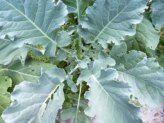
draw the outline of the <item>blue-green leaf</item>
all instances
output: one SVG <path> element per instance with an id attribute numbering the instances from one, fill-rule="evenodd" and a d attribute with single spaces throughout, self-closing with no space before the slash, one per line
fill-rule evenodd
<path id="1" fill-rule="evenodd" d="M 136 96 L 141 104 L 143 105 L 147 104 L 146 105 L 154 106 L 158 105 L 163 102 L 164 98 L 164 72 L 163 68 L 159 66 L 158 62 L 153 58 L 148 58 L 144 57 L 141 61 L 135 61 L 133 62 L 136 62 L 133 66 L 128 68 L 128 60 L 125 62 L 127 70 L 120 70 L 119 75 L 120 80 L 128 83 L 131 87 L 132 95 Z M 135 59 L 131 59 L 132 61 L 129 61 L 130 63 Z M 134 51 L 133 53 L 130 54 L 134 54 Z"/>
<path id="2" fill-rule="evenodd" d="M 8 64 L 14 60 L 18 59 L 22 59 L 24 61 L 25 58 L 27 53 L 26 45 L 27 45 L 31 44 L 36 46 L 38 45 L 42 45 L 41 52 L 48 56 L 53 57 L 55 56 L 56 47 L 58 46 L 58 39 L 55 35 L 60 27 L 62 25 L 65 23 L 67 14 L 67 9 L 66 7 L 61 1 L 56 4 L 53 3 L 52 0 L 0 0 L 0 30 L 0 38 L 3 38 L 8 37 L 9 41 L 0 41 L 4 45 L 0 47 L 1 52 L 0 55 L 0 64 Z M 69 40 L 64 46 L 69 44 Z M 9 55 L 11 57 L 6 57 Z M 53 34 L 54 32 L 55 30 L 55 34 Z M 21 52 L 21 54 L 18 53 Z"/>
<path id="3" fill-rule="evenodd" d="M 163 15 L 164 11 L 164 1 L 162 0 L 153 0 L 152 3 L 152 19 L 153 23 L 158 30 L 160 30 L 163 26 L 164 28 L 164 13 Z"/>
<path id="4" fill-rule="evenodd" d="M 66 75 L 64 69 L 54 68 L 53 70 L 43 73 L 38 83 L 34 83 L 25 81 L 18 85 L 14 90 L 11 96 L 11 98 L 13 102 L 11 106 L 6 110 L 4 112 L 2 116 L 6 123 L 29 123 L 27 122 L 34 123 L 44 123 L 48 122 L 49 123 L 55 123 L 55 120 L 58 113 L 59 109 L 61 109 L 64 101 L 64 95 L 63 90 L 64 84 L 62 83 L 65 79 Z"/>
<path id="5" fill-rule="evenodd" d="M 164 70 L 159 64 L 155 58 L 147 58 L 146 54 L 142 52 L 131 50 L 127 55 L 127 53 L 123 55 L 116 60 L 117 64 L 117 65 L 122 66 L 116 68 L 119 72 L 119 80 L 129 84 L 129 85 L 131 88 L 131 94 L 138 98 L 138 101 L 143 105 L 155 106 L 158 105 L 163 102 L 164 98 Z"/>
<path id="6" fill-rule="evenodd" d="M 109 67 L 111 67 L 115 66 L 116 62 L 115 64 L 115 60 L 110 57 L 105 55 L 101 53 L 100 55 L 99 53 L 99 57 L 92 62 L 87 61 L 89 62 L 87 62 L 87 67 L 85 67 L 82 71 L 81 69 L 81 73 L 77 81 L 77 84 L 81 83 L 83 81 L 87 81 L 85 82 L 89 81 L 89 76 L 93 75 L 91 74 L 99 75 L 101 70 L 103 70 Z"/>
<path id="7" fill-rule="evenodd" d="M 76 112 L 76 108 L 72 107 L 74 108 L 70 108 L 62 111 L 60 116 L 62 121 L 64 122 L 65 120 L 65 123 L 67 123 L 67 121 L 70 123 L 75 123 L 74 121 L 75 121 Z M 79 111 L 78 113 L 77 122 L 76 123 L 88 123 L 92 123 L 90 118 L 85 115 L 84 112 Z"/>
<path id="8" fill-rule="evenodd" d="M 25 47 L 17 48 L 19 47 L 12 47 L 14 46 L 14 42 L 11 41 L 6 39 L 4 40 L 5 39 L 0 39 L 0 45 L 1 43 L 0 48 L 0 64 L 7 65 L 10 63 L 11 63 L 17 60 L 22 60 L 20 61 L 24 64 L 28 51 L 29 50 Z"/>
<path id="9" fill-rule="evenodd" d="M 82 15 L 83 15 L 85 11 L 88 6 L 88 5 L 91 0 L 62 0 L 67 6 L 70 13 L 77 13 L 77 14 L 80 18 L 78 19 L 80 19 Z"/>
<path id="10" fill-rule="evenodd" d="M 131 36 L 135 34 L 135 25 L 141 22 L 143 17 L 143 13 L 146 7 L 147 0 L 116 0 L 96 0 L 96 1 L 93 6 L 88 8 L 86 12 L 87 14 L 86 18 L 82 21 L 81 20 L 81 25 L 82 29 L 80 34 L 84 37 L 86 42 L 89 43 L 93 43 L 97 41 L 104 47 L 107 47 L 107 44 L 112 42 L 116 44 L 119 44 L 122 39 L 123 41 L 126 35 Z"/>
<path id="11" fill-rule="evenodd" d="M 141 23 L 137 25 L 137 27 L 135 36 L 131 37 L 130 36 L 127 40 L 127 44 L 130 40 L 131 41 L 138 43 L 138 45 L 140 45 L 145 48 L 146 47 L 151 48 L 149 49 L 155 50 L 159 42 L 160 36 L 160 32 L 156 30 L 155 29 L 150 21 L 145 17 Z M 137 46 L 136 44 L 135 46 Z"/>
<path id="12" fill-rule="evenodd" d="M 72 75 L 68 75 L 66 79 L 67 81 L 68 87 L 70 87 L 72 92 L 77 92 L 78 91 L 76 85 L 73 80 L 73 76 Z"/>
<path id="13" fill-rule="evenodd" d="M 89 78 L 90 78 L 90 81 L 88 83 L 90 88 L 85 97 L 89 100 L 89 106 L 85 111 L 86 114 L 91 117 L 94 123 L 142 123 L 138 115 L 138 108 L 137 108 L 132 105 L 128 103 L 129 99 L 129 87 L 127 84 L 118 81 L 118 76 L 119 78 L 118 72 L 114 69 L 109 69 L 105 70 L 102 70 L 100 76 L 91 75 Z"/>
<path id="14" fill-rule="evenodd" d="M 4 67 L 0 67 L 0 75 L 7 76 L 8 76 L 12 79 L 13 85 L 19 84 L 20 82 L 25 81 L 29 81 L 34 82 L 38 81 L 38 80 L 41 75 L 43 71 L 48 70 L 49 70 L 55 67 L 55 65 L 40 62 L 31 60 L 31 61 L 26 62 L 26 64 L 24 65 L 20 64 L 22 63 L 17 63 L 7 67 L 3 66 Z"/>

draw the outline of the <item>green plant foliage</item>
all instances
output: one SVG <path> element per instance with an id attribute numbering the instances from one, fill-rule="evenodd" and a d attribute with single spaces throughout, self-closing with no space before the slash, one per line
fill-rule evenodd
<path id="1" fill-rule="evenodd" d="M 11 78 L 14 85 L 18 84 L 23 81 L 26 80 L 26 81 L 30 81 L 34 82 L 38 80 L 39 76 L 40 77 L 43 70 L 47 70 L 53 68 L 51 67 L 55 67 L 55 66 L 51 64 L 47 64 L 42 62 L 34 61 L 30 61 L 30 59 L 27 63 L 26 61 L 26 65 L 22 65 L 21 63 L 17 63 L 13 65 L 7 67 L 3 66 L 0 69 L 0 75 L 7 76 L 9 76 Z"/>
<path id="2" fill-rule="evenodd" d="M 4 123 L 3 119 L 0 117 L 0 123 Z"/>
<path id="3" fill-rule="evenodd" d="M 6 90 L 8 90 L 8 88 L 12 86 L 12 81 L 9 77 L 5 76 L 0 76 L 0 101 L 1 99 L 0 104 L 0 116 L 2 114 L 3 110 L 9 106 L 10 104 L 10 93 Z"/>
<path id="4" fill-rule="evenodd" d="M 69 120 L 71 123 L 73 123 L 75 119 L 76 115 L 76 108 L 70 108 L 68 109 L 67 109 L 61 112 L 61 119 L 64 123 L 65 120 L 65 122 Z M 78 114 L 77 123 L 85 123 L 83 122 L 87 123 L 91 123 L 91 119 L 90 119 L 82 112 L 78 112 Z"/>
<path id="5" fill-rule="evenodd" d="M 147 104 L 153 106 L 159 105 L 159 104 L 163 102 L 164 98 L 164 81 L 163 83 L 164 77 L 164 70 L 155 59 L 156 58 L 147 58 L 145 54 L 142 52 L 132 50 L 134 51 L 131 51 L 127 54 L 122 54 L 119 59 L 120 62 L 118 64 L 122 67 L 118 67 L 119 75 L 119 80 L 128 83 L 132 88 L 131 90 L 133 95 L 134 95 L 138 98 L 139 102 L 143 105 Z"/>
<path id="6" fill-rule="evenodd" d="M 104 47 L 106 47 L 107 43 L 111 43 L 112 42 L 116 44 L 119 44 L 121 40 L 123 40 L 126 35 L 127 37 L 127 35 L 131 36 L 135 34 L 135 28 L 134 24 L 137 24 L 141 22 L 143 17 L 144 16 L 140 13 L 143 13 L 145 8 L 146 8 L 146 1 L 144 0 L 130 0 L 132 1 L 126 0 L 117 0 L 119 1 L 111 0 L 98 0 L 94 3 L 93 7 L 88 8 L 86 12 L 87 13 L 87 17 L 81 23 L 82 28 L 81 35 L 85 38 L 87 43 L 94 43 L 97 41 Z"/>
<path id="7" fill-rule="evenodd" d="M 159 43 L 160 36 L 160 32 L 156 30 L 155 29 L 150 21 L 151 20 L 149 20 L 145 17 L 141 23 L 137 25 L 136 33 L 135 36 L 131 37 L 128 37 L 126 42 L 130 44 L 130 43 L 133 44 L 134 44 L 134 48 L 142 50 L 146 47 L 151 49 L 154 50 L 155 50 L 157 46 Z"/>
<path id="8" fill-rule="evenodd" d="M 164 40 L 164 0 L 68 0 L 0 0 L 0 123 L 147 123 L 156 123 L 153 119 L 157 119 L 163 123 L 162 117 L 157 118 L 164 108 Z M 151 112 L 144 114 L 143 109 L 150 106 L 150 109 L 160 109 L 157 113 Z M 151 118 L 146 117 L 151 115 Z"/>
<path id="9" fill-rule="evenodd" d="M 128 90 L 129 86 L 128 85 L 121 82 L 122 81 L 117 81 L 119 76 L 117 71 L 113 69 L 107 69 L 101 71 L 100 76 L 94 76 L 96 75 L 89 76 L 90 78 L 90 82 L 88 83 L 90 87 L 89 93 L 88 91 L 85 98 L 89 100 L 89 108 L 85 110 L 85 112 L 88 116 L 92 117 L 95 122 L 102 123 L 110 122 L 115 123 L 123 122 L 124 123 L 131 122 L 135 122 L 139 123 L 142 121 L 138 118 L 137 109 L 137 108 L 128 103 L 129 98 L 129 94 Z M 105 117 L 106 114 L 109 117 Z M 104 100 L 105 101 L 100 101 L 100 100 Z M 121 118 L 116 118 L 119 117 Z"/>
<path id="10" fill-rule="evenodd" d="M 63 1 L 67 6 L 70 13 L 77 13 L 75 12 L 79 13 L 78 17 L 79 15 L 81 19 L 81 16 L 85 13 L 85 9 L 90 5 L 88 4 L 92 1 L 90 0 L 63 0 Z"/>
<path id="11" fill-rule="evenodd" d="M 41 77 L 40 78 L 39 83 L 34 83 L 26 81 L 22 82 L 21 84 L 16 87 L 12 95 L 11 96 L 14 102 L 12 107 L 5 111 L 2 116 L 5 121 L 8 122 L 34 122 L 43 123 L 47 122 L 54 123 L 59 109 L 61 108 L 64 101 L 63 85 L 62 81 L 63 82 L 65 77 L 65 73 L 62 69 L 56 68 L 52 70 L 44 73 L 43 73 Z M 22 110 L 24 109 L 25 106 L 27 110 Z M 18 114 L 22 113 L 21 114 L 21 115 Z M 31 112 L 30 114 L 28 113 Z"/>
<path id="12" fill-rule="evenodd" d="M 13 60 L 17 59 L 21 59 L 23 62 L 25 59 L 26 54 L 27 56 L 27 51 L 26 46 L 27 44 L 38 45 L 40 44 L 44 47 L 41 50 L 42 53 L 47 55 L 51 57 L 55 56 L 55 52 L 56 48 L 58 45 L 58 38 L 55 38 L 53 34 L 55 30 L 56 34 L 57 33 L 60 26 L 64 24 L 66 20 L 67 13 L 68 13 L 65 5 L 61 2 L 57 3 L 59 4 L 54 5 L 51 0 L 41 0 L 43 1 L 31 0 L 26 1 L 18 0 L 0 0 L 1 5 L 0 8 L 0 25 L 1 29 L 0 34 L 0 38 L 5 38 L 6 36 L 10 39 L 7 41 L 3 41 L 3 45 L 0 48 L 0 50 L 1 48 L 3 53 L 9 53 L 7 54 L 1 55 L 1 64 L 9 64 Z M 64 32 L 63 35 L 55 36 L 58 37 L 61 42 L 60 37 L 65 36 Z M 22 53 L 15 57 L 15 54 L 19 54 L 17 53 L 20 52 Z M 11 56 L 10 52 L 14 52 Z"/>
<path id="13" fill-rule="evenodd" d="M 162 26 L 163 27 L 164 27 L 164 23 L 163 19 L 164 17 L 164 13 L 163 15 L 164 11 L 163 7 L 164 5 L 164 1 L 162 0 L 153 0 L 152 5 L 152 17 L 153 23 L 158 30 L 160 30 Z"/>

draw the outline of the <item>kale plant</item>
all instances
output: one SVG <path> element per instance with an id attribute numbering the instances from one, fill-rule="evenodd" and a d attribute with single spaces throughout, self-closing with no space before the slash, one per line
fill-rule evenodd
<path id="1" fill-rule="evenodd" d="M 159 106 L 163 108 L 164 98 L 164 10 L 164 0 L 155 0 L 151 1 L 145 0 L 0 0 L 0 123 L 143 123 L 147 122 L 154 123 L 164 123 L 164 115 L 161 114 L 160 121 L 148 121 L 149 118 L 143 115 L 142 107 L 151 107 L 154 109 Z"/>

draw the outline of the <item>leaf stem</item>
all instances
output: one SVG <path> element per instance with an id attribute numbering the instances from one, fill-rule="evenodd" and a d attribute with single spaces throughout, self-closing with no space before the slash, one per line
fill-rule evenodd
<path id="1" fill-rule="evenodd" d="M 79 35 L 79 38 L 76 44 L 76 48 L 78 60 L 79 58 L 81 60 L 83 58 L 82 53 L 81 46 L 80 48 L 81 44 L 81 37 Z"/>
<path id="2" fill-rule="evenodd" d="M 77 64 L 76 67 L 69 72 L 68 74 L 70 75 L 77 70 L 79 66 Z"/>
<path id="3" fill-rule="evenodd" d="M 80 46 L 81 44 L 81 38 L 80 35 L 78 41 L 76 45 L 77 55 L 79 59 L 82 59 L 82 51 Z M 77 9 L 76 12 L 77 10 L 77 14 L 78 26 L 80 22 L 80 13 L 79 4 L 79 0 L 76 0 L 76 5 Z M 78 28 L 77 31 L 78 33 Z"/>
<path id="4" fill-rule="evenodd" d="M 77 13 L 78 25 L 80 21 L 80 17 L 79 4 L 79 0 L 76 0 Z"/>
<path id="5" fill-rule="evenodd" d="M 77 119 L 79 110 L 81 97 L 82 89 L 82 83 L 80 83 L 79 92 L 78 101 L 76 113 L 75 119 L 75 123 L 77 123 Z"/>

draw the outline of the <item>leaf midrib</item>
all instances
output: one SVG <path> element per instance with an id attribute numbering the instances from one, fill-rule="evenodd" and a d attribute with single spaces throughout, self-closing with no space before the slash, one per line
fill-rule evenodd
<path id="1" fill-rule="evenodd" d="M 55 44 L 58 44 L 44 32 L 32 21 L 31 20 L 31 19 L 26 16 L 26 15 L 19 10 L 13 5 L 7 1 L 6 0 L 2 0 L 5 2 L 12 8 L 15 10 L 29 21 L 37 30 L 41 32 L 41 34 L 45 37 L 51 42 Z"/>
<path id="2" fill-rule="evenodd" d="M 94 42 L 97 40 L 104 31 L 107 27 L 108 29 L 108 27 L 120 14 L 128 7 L 131 2 L 130 1 L 127 5 L 127 6 L 124 7 L 112 20 L 108 22 L 108 25 L 107 23 L 105 27 L 104 25 L 104 27 L 98 34 L 93 41 Z"/>
<path id="3" fill-rule="evenodd" d="M 96 75 L 92 75 L 91 78 L 95 81 L 93 82 L 97 82 L 95 83 L 103 90 L 101 91 L 105 91 L 103 92 L 108 96 L 106 97 L 110 97 L 112 99 L 114 98 L 109 94 L 111 93 L 108 93 L 98 81 L 96 77 L 94 76 Z"/>
<path id="4" fill-rule="evenodd" d="M 5 69 L 1 69 L 0 72 L 0 73 L 4 71 L 8 71 L 16 73 L 21 75 L 30 76 L 36 78 L 40 77 L 39 76 L 35 76 L 30 74 L 25 73 L 15 70 L 4 68 Z"/>

